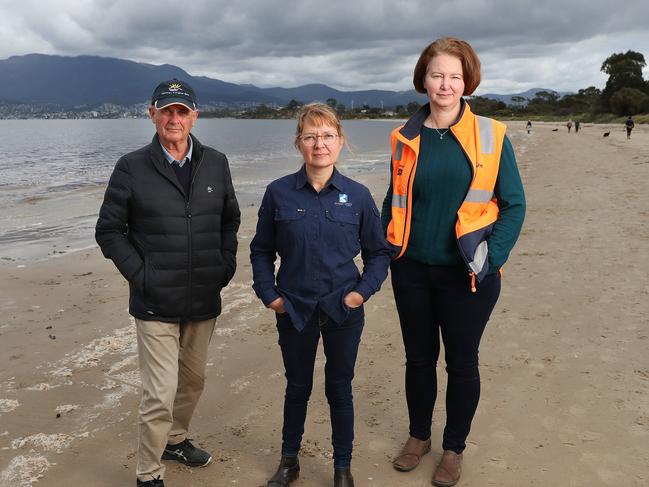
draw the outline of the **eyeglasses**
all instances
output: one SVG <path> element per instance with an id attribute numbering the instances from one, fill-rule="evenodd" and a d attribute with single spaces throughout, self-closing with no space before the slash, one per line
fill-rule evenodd
<path id="1" fill-rule="evenodd" d="M 329 146 L 335 143 L 338 137 L 338 134 L 332 133 L 326 133 L 321 135 L 313 134 L 308 133 L 299 137 L 299 138 L 304 145 L 308 147 L 311 147 L 315 145 L 318 138 L 322 138 L 322 140 L 325 146 Z"/>

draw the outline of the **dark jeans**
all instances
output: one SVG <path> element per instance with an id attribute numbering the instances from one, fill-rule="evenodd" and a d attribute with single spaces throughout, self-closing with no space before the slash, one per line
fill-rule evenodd
<path id="1" fill-rule="evenodd" d="M 352 388 L 351 384 L 361 335 L 364 324 L 364 311 L 362 307 L 350 310 L 349 317 L 340 325 L 335 324 L 321 311 L 317 310 L 302 331 L 296 331 L 287 314 L 277 315 L 277 326 L 287 382 L 284 406 L 284 421 L 282 433 L 282 455 L 292 457 L 298 454 L 303 434 L 308 402 L 312 390 L 314 365 L 319 339 L 322 334 L 324 352 L 326 357 L 325 374 L 325 393 L 330 407 L 334 468 L 350 467 L 354 434 L 354 417 Z"/>
<path id="2" fill-rule="evenodd" d="M 406 397 L 409 411 L 410 435 L 422 440 L 428 439 L 431 434 L 432 415 L 437 393 L 436 365 L 440 349 L 440 332 L 444 344 L 448 378 L 446 401 L 447 418 L 443 436 L 443 449 L 463 452 L 480 396 L 480 379 L 478 365 L 478 353 L 481 336 L 500 293 L 500 277 L 496 274 L 487 275 L 477 286 L 477 292 L 471 293 L 468 271 L 460 267 L 433 266 L 402 258 L 393 262 L 391 266 L 392 283 L 401 326 L 406 355 Z"/>

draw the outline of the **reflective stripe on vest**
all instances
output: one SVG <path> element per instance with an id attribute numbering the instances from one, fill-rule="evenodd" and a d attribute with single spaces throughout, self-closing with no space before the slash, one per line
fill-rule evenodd
<path id="1" fill-rule="evenodd" d="M 494 193 L 506 127 L 501 123 L 488 118 L 474 115 L 468 105 L 464 103 L 462 116 L 456 124 L 450 127 L 451 132 L 460 145 L 471 166 L 473 178 L 464 200 L 457 213 L 456 236 L 460 255 L 479 281 L 485 276 L 488 270 L 487 260 L 488 254 L 487 240 L 498 217 L 498 205 Z M 410 230 L 412 206 L 412 190 L 418 157 L 420 136 L 408 140 L 401 132 L 401 126 L 391 133 L 392 159 L 392 218 L 388 226 L 387 238 L 389 242 L 400 248 L 397 258 L 403 255 L 407 247 Z"/>

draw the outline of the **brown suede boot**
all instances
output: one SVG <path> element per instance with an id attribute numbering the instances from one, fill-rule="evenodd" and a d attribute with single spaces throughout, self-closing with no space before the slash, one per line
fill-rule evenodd
<path id="1" fill-rule="evenodd" d="M 401 452 L 393 461 L 393 467 L 397 470 L 405 472 L 411 471 L 417 467 L 420 461 L 421 457 L 430 451 L 431 443 L 430 439 L 423 441 L 413 437 L 409 437 L 404 446 Z"/>
<path id="2" fill-rule="evenodd" d="M 437 487 L 451 487 L 457 484 L 460 478 L 462 464 L 463 454 L 459 454 L 449 450 L 445 450 L 432 478 L 432 484 Z"/>

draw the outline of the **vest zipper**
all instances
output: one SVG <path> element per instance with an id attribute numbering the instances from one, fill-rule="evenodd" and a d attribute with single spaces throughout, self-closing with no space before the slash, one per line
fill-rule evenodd
<path id="1" fill-rule="evenodd" d="M 451 129 L 450 131 L 451 135 L 458 144 L 466 158 L 467 162 L 470 167 L 472 174 L 472 178 L 468 189 L 465 195 L 465 199 L 472 186 L 475 179 L 476 178 L 477 168 L 473 166 L 472 162 L 466 151 L 455 135 Z M 476 278 L 475 274 L 472 270 L 468 265 L 468 259 L 459 243 L 459 239 L 456 238 L 456 244 L 460 253 L 460 254 L 468 268 L 470 278 L 471 282 L 470 285 L 472 294 L 473 292 L 474 294 L 477 290 L 475 283 Z M 477 167 L 477 161 L 476 164 Z"/>
<path id="2" fill-rule="evenodd" d="M 406 189 L 407 193 L 406 194 L 408 198 L 406 205 L 406 212 L 404 220 L 404 223 L 408 221 L 409 208 L 408 206 L 412 198 L 410 182 L 414 175 L 418 161 L 418 153 L 415 153 L 416 157 L 408 178 Z M 406 226 L 405 223 L 401 240 L 401 247 L 403 247 L 405 242 L 406 230 Z M 414 152 L 416 152 L 407 144 L 402 144 L 406 147 Z M 401 159 L 403 161 L 403 153 Z M 394 186 L 393 188 L 393 195 L 394 193 Z"/>

